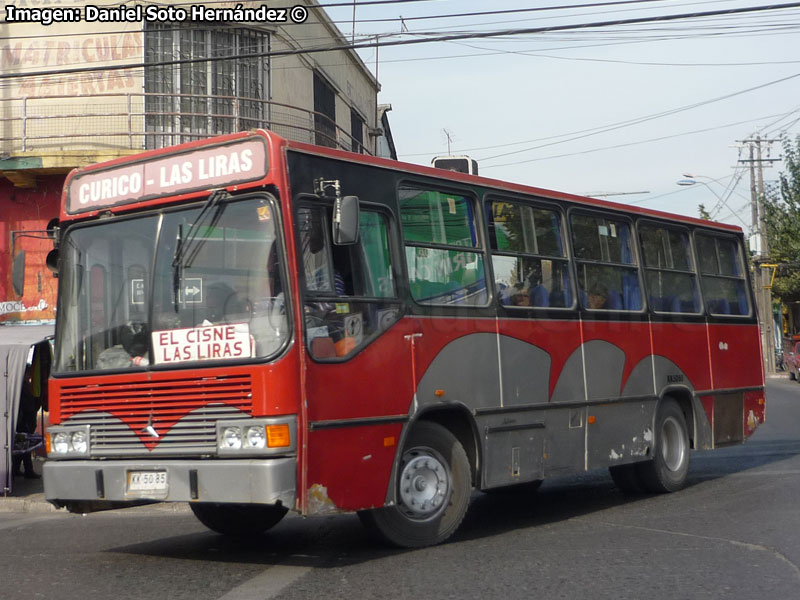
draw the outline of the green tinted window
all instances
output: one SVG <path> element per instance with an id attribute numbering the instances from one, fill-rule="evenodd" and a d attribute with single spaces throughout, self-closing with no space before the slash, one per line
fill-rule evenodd
<path id="1" fill-rule="evenodd" d="M 516 203 L 495 201 L 490 204 L 490 242 L 493 250 L 524 253 L 560 257 L 564 256 L 563 246 L 561 239 L 558 215 L 553 211 Z"/>
<path id="2" fill-rule="evenodd" d="M 474 220 L 470 203 L 465 197 L 455 194 L 437 191 L 401 188 L 399 192 L 402 224 L 404 235 L 407 242 L 427 243 L 469 247 L 477 247 L 477 237 L 474 225 Z"/>

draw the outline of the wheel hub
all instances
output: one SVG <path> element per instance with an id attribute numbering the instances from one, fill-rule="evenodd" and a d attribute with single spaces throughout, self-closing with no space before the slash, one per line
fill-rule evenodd
<path id="1" fill-rule="evenodd" d="M 682 430 L 680 426 L 674 418 L 670 417 L 663 422 L 661 433 L 662 437 L 662 454 L 665 464 L 669 470 L 674 471 L 679 470 L 684 461 L 684 457 L 687 450 L 685 440 L 682 434 Z"/>
<path id="2" fill-rule="evenodd" d="M 424 454 L 416 452 L 409 452 L 404 458 L 400 479 L 399 495 L 403 510 L 410 516 L 420 519 L 427 519 L 437 515 L 445 506 L 450 494 L 450 473 L 443 461 L 429 454 Z"/>

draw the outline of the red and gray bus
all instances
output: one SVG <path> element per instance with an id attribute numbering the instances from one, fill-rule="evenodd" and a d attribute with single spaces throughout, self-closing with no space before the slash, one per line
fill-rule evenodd
<path id="1" fill-rule="evenodd" d="M 685 485 L 691 451 L 744 442 L 765 419 L 764 379 L 758 329 L 741 230 L 733 226 L 294 142 L 262 129 L 189 143 L 75 170 L 66 181 L 53 266 L 60 281 L 44 482 L 46 499 L 79 513 L 153 502 L 187 502 L 201 523 L 222 534 L 260 533 L 277 524 L 289 509 L 308 516 L 354 510 L 377 536 L 399 546 L 422 546 L 445 541 L 461 524 L 473 490 L 534 489 L 544 478 L 605 468 L 625 492 L 673 492 Z"/>

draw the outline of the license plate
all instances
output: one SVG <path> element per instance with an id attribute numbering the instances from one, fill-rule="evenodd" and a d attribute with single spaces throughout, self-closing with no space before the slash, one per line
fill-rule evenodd
<path id="1" fill-rule="evenodd" d="M 127 495 L 143 497 L 148 497 L 161 498 L 166 497 L 168 489 L 168 477 L 166 471 L 128 471 L 126 491 Z"/>

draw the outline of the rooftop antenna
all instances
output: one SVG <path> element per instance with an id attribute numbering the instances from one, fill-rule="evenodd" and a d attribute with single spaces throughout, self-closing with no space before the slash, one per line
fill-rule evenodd
<path id="1" fill-rule="evenodd" d="M 448 149 L 448 155 L 451 155 L 451 144 L 453 140 L 452 138 L 452 134 L 445 128 L 441 129 L 446 137 Z"/>

